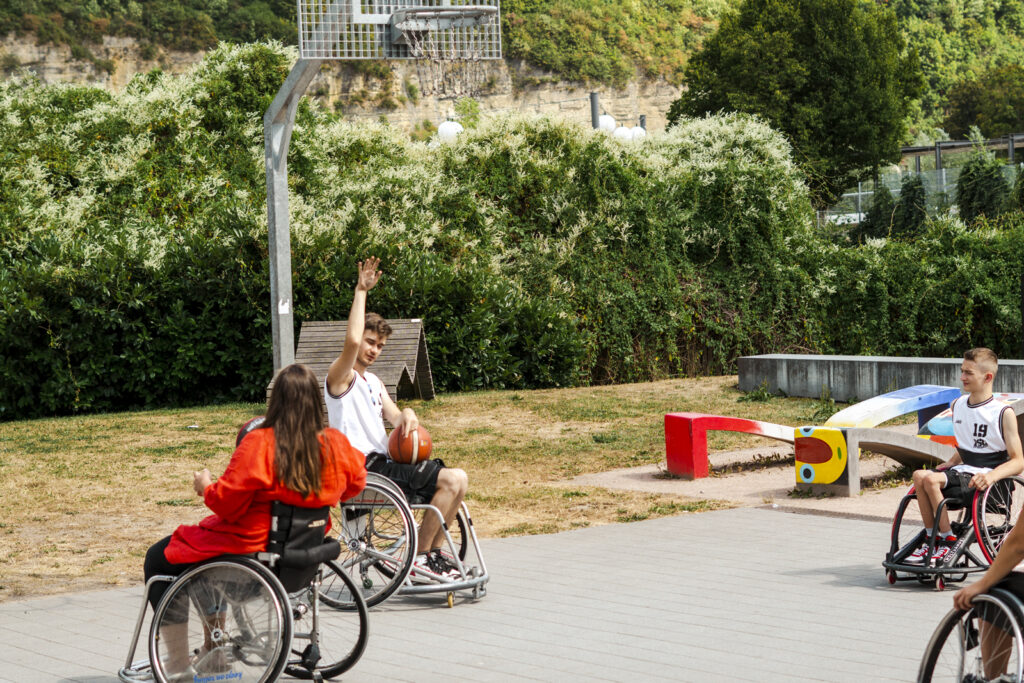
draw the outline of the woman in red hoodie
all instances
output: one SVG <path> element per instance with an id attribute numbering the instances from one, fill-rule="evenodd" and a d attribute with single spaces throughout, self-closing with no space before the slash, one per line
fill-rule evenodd
<path id="1" fill-rule="evenodd" d="M 324 424 L 320 400 L 320 385 L 313 372 L 304 365 L 294 364 L 281 370 L 275 381 L 264 422 L 241 439 L 222 477 L 213 482 L 209 470 L 194 473 L 194 489 L 213 513 L 196 525 L 183 525 L 149 549 L 143 566 L 146 579 L 154 575 L 180 575 L 197 563 L 223 554 L 247 554 L 264 551 L 270 528 L 270 511 L 273 500 L 306 508 L 332 506 L 360 492 L 366 484 L 365 457 L 350 445 L 343 433 Z M 167 587 L 167 583 L 155 583 L 148 597 L 155 609 Z"/>

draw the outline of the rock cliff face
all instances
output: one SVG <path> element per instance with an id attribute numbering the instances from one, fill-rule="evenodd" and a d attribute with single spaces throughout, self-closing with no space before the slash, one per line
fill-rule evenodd
<path id="1" fill-rule="evenodd" d="M 642 114 L 650 131 L 665 128 L 667 110 L 682 89 L 663 81 L 635 80 L 622 89 L 560 81 L 557 76 L 536 69 L 518 60 L 480 62 L 479 91 L 473 95 L 483 112 L 516 110 L 557 115 L 587 125 L 591 119 L 589 92 L 598 91 L 601 113 L 611 114 L 621 125 L 637 125 Z M 306 93 L 352 119 L 386 117 L 391 124 L 410 130 L 426 123 L 436 126 L 453 112 L 455 97 L 440 98 L 427 94 L 433 74 L 424 65 L 413 62 L 391 61 L 388 69 L 371 68 L 354 62 L 325 62 L 320 75 L 309 86 Z M 112 65 L 110 72 L 73 58 L 69 46 L 37 45 L 33 37 L 10 35 L 0 40 L 0 63 L 6 76 L 21 68 L 27 69 L 46 82 L 68 82 L 90 84 L 113 90 L 121 88 L 136 75 L 158 67 L 172 73 L 180 73 L 202 58 L 203 53 L 161 52 L 146 59 L 137 42 L 130 38 L 106 37 L 101 45 L 89 46 L 94 55 Z"/>

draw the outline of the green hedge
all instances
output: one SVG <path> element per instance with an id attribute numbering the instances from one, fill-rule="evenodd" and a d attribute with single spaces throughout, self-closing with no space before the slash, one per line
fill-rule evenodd
<path id="1" fill-rule="evenodd" d="M 1005 357 L 1019 357 L 1021 342 L 1020 253 L 1024 238 L 1024 213 L 1006 214 L 997 221 L 980 221 L 969 228 L 955 218 L 932 222 L 921 237 L 905 241 L 871 240 L 859 248 L 830 247 L 821 253 L 821 268 L 831 276 L 835 290 L 815 315 L 822 321 L 820 348 L 834 353 L 953 357 L 974 346 L 988 346 Z"/>
<path id="2" fill-rule="evenodd" d="M 914 242 L 868 240 L 863 247 L 835 247 L 816 233 L 806 189 L 783 138 L 754 117 L 719 116 L 681 121 L 671 132 L 628 145 L 586 128 L 546 118 L 507 117 L 485 120 L 450 145 L 412 142 L 401 132 L 379 124 L 351 125 L 316 107 L 301 106 L 289 157 L 295 315 L 298 320 L 345 318 L 351 302 L 356 260 L 371 254 L 383 258 L 385 277 L 371 295 L 371 308 L 387 316 L 424 318 L 436 384 L 443 390 L 543 387 L 646 380 L 671 374 L 732 371 L 738 354 L 791 351 L 954 354 L 977 341 L 1007 352 L 1019 326 L 1014 253 L 1021 234 L 1017 213 L 972 232 L 955 222 L 933 224 Z M 295 56 L 279 46 L 221 46 L 184 77 L 155 73 L 139 77 L 121 93 L 17 79 L 0 84 L 0 390 L 0 419 L 261 397 L 271 372 L 269 297 L 261 116 Z"/>

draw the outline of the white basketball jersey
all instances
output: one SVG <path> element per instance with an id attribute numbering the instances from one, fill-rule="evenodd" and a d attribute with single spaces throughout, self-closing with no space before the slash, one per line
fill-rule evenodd
<path id="1" fill-rule="evenodd" d="M 970 405 L 968 394 L 954 400 L 952 407 L 953 428 L 961 458 L 965 464 L 980 467 L 995 467 L 1007 460 L 1006 446 L 1003 435 L 1002 424 L 1002 413 L 1010 407 L 992 397 L 976 405 Z"/>
<path id="2" fill-rule="evenodd" d="M 375 375 L 367 371 L 362 375 L 353 370 L 355 377 L 348 389 L 340 396 L 331 395 L 325 379 L 324 390 L 324 397 L 328 413 L 329 425 L 345 434 L 352 446 L 366 455 L 373 453 L 387 454 L 387 435 L 383 422 L 383 397 L 386 390 L 380 379 Z"/>

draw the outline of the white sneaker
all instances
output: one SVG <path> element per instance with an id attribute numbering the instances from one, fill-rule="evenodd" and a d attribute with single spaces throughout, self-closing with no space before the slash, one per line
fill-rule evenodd
<path id="1" fill-rule="evenodd" d="M 911 554 L 903 560 L 905 564 L 910 564 L 914 565 L 923 564 L 928 555 L 928 543 L 924 542 Z"/>
<path id="2" fill-rule="evenodd" d="M 458 577 L 458 573 L 438 567 L 432 555 L 424 554 L 418 554 L 414 560 L 410 574 L 411 581 L 415 583 L 432 583 L 449 582 Z"/>

